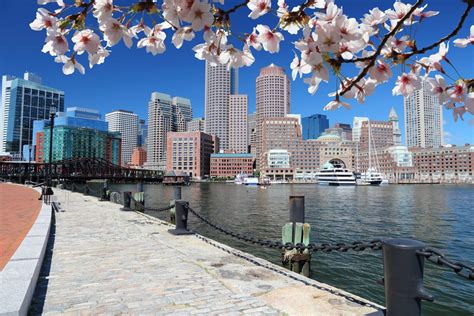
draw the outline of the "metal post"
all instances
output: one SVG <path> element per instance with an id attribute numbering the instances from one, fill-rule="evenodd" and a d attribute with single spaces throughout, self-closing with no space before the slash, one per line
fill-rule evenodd
<path id="1" fill-rule="evenodd" d="M 123 192 L 123 208 L 120 209 L 123 211 L 131 211 L 130 204 L 131 206 L 131 192 Z"/>
<path id="2" fill-rule="evenodd" d="M 137 183 L 137 192 L 144 192 L 144 186 L 142 182 L 138 182 L 140 183 Z"/>
<path id="3" fill-rule="evenodd" d="M 50 188 L 51 187 L 52 167 L 52 151 L 54 125 L 55 117 L 55 107 L 51 105 L 50 110 L 50 134 L 49 153 L 48 176 L 47 184 Z"/>
<path id="4" fill-rule="evenodd" d="M 289 199 L 289 222 L 293 224 L 292 238 L 293 242 L 294 242 L 296 224 L 297 222 L 302 223 L 306 222 L 305 221 L 305 200 L 304 196 L 290 196 Z"/>
<path id="5" fill-rule="evenodd" d="M 174 199 L 175 201 L 180 200 L 181 200 L 181 187 L 179 186 L 175 186 L 174 189 Z"/>
<path id="6" fill-rule="evenodd" d="M 89 195 L 89 188 L 87 184 L 86 183 L 83 190 L 83 194 L 85 195 Z"/>
<path id="7" fill-rule="evenodd" d="M 185 235 L 194 234 L 187 229 L 188 211 L 188 203 L 184 201 L 180 200 L 176 200 L 175 202 L 176 216 L 176 227 L 177 228 L 168 230 L 171 234 L 176 235 Z"/>
<path id="8" fill-rule="evenodd" d="M 409 239 L 397 238 L 383 241 L 384 278 L 382 282 L 385 288 L 385 303 L 387 311 L 386 316 L 405 315 L 421 315 L 421 300 L 433 301 L 435 298 L 424 289 L 423 284 L 424 257 L 416 253 L 421 250 L 426 246 L 420 241 Z"/>
<path id="9" fill-rule="evenodd" d="M 108 183 L 106 179 L 103 184 L 103 185 L 100 201 L 107 201 L 109 200 L 107 194 L 108 187 Z"/>

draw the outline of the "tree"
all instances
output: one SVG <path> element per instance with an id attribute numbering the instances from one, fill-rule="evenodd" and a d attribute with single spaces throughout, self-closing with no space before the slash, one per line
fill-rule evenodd
<path id="1" fill-rule="evenodd" d="M 360 21 L 347 16 L 334 0 L 302 0 L 299 5 L 291 7 L 283 0 L 274 1 L 268 0 L 253 0 L 229 1 L 233 6 L 226 5 L 223 0 L 144 0 L 121 6 L 110 0 L 76 0 L 70 5 L 61 0 L 38 0 L 39 4 L 55 3 L 60 7 L 53 12 L 39 7 L 35 20 L 29 25 L 34 31 L 46 30 L 46 40 L 42 51 L 55 57 L 55 61 L 63 64 L 63 72 L 67 75 L 77 70 L 82 74 L 86 71 L 79 61 L 80 56 L 87 53 L 90 68 L 105 61 L 111 52 L 110 48 L 122 41 L 129 49 L 136 38 L 138 48 L 144 48 L 153 55 L 165 53 L 166 49 L 166 37 L 171 34 L 171 41 L 176 48 L 181 48 L 184 41 L 192 41 L 197 33 L 202 33 L 204 42 L 193 47 L 197 59 L 209 61 L 212 65 L 223 64 L 235 68 L 251 65 L 255 61 L 252 50 L 263 50 L 273 54 L 279 52 L 281 41 L 286 38 L 295 38 L 294 47 L 297 52 L 291 64 L 293 81 L 300 76 L 308 86 L 308 92 L 315 94 L 321 82 L 328 82 L 332 71 L 339 87 L 332 95 L 334 99 L 325 106 L 324 110 L 334 110 L 340 107 L 350 108 L 349 102 L 342 101 L 342 97 L 363 103 L 376 87 L 388 81 L 393 76 L 392 67 L 402 67 L 403 72 L 397 79 L 393 94 L 407 96 L 421 87 L 424 80 L 443 105 L 452 110 L 455 121 L 466 113 L 474 114 L 474 79 L 464 79 L 448 58 L 449 41 L 455 37 L 454 46 L 463 48 L 474 45 L 474 25 L 470 27 L 470 34 L 463 37 L 457 36 L 471 11 L 474 0 L 462 0 L 465 9 L 456 26 L 450 33 L 430 45 L 420 48 L 414 35 L 419 25 L 439 13 L 426 10 L 425 0 L 417 0 L 412 4 L 395 1 L 392 8 L 383 11 L 378 8 L 370 9 Z M 232 33 L 231 15 L 242 8 L 250 11 L 248 17 L 253 20 L 273 11 L 276 16 L 276 25 L 272 27 L 256 23 L 251 32 L 240 35 Z M 351 77 L 344 75 L 351 66 L 359 69 L 357 76 Z M 455 74 L 449 74 L 447 68 L 454 68 Z M 69 40 L 74 44 L 71 50 Z"/>

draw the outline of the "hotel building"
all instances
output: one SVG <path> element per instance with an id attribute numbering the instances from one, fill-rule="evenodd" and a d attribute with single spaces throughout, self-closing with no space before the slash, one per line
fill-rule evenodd
<path id="1" fill-rule="evenodd" d="M 234 179 L 238 174 L 253 175 L 253 165 L 255 160 L 253 155 L 245 153 L 227 154 L 229 153 L 220 153 L 216 154 L 211 154 L 210 161 L 210 176 L 214 178 L 225 178 Z"/>
<path id="2" fill-rule="evenodd" d="M 425 82 L 422 83 L 422 88 L 416 91 L 411 95 L 404 98 L 404 109 L 405 129 L 406 143 L 408 147 L 418 147 L 425 148 L 429 147 L 436 148 L 443 145 L 443 117 L 442 108 L 437 97 L 430 91 L 429 84 Z"/>
<path id="3" fill-rule="evenodd" d="M 228 127 L 229 125 L 228 138 L 228 151 L 238 153 L 247 153 L 248 149 L 248 121 L 247 123 L 248 115 L 248 99 L 247 95 L 229 95 L 229 120 Z"/>
<path id="4" fill-rule="evenodd" d="M 43 85 L 40 77 L 31 73 L 25 72 L 23 79 L 12 76 L 6 75 L 2 77 L 2 84 L 0 114 L 0 153 L 4 152 L 9 152 L 16 159 L 25 158 L 23 159 L 28 160 L 23 153 L 24 148 L 27 148 L 26 156 L 30 156 L 28 150 L 33 143 L 33 120 L 41 120 L 49 118 L 51 107 L 56 111 L 64 112 L 64 92 L 60 90 Z"/>
<path id="5" fill-rule="evenodd" d="M 131 161 L 133 149 L 137 147 L 137 142 L 139 134 L 139 119 L 138 115 L 130 111 L 122 110 L 116 110 L 105 115 L 105 119 L 108 123 L 108 128 L 109 132 L 116 132 L 120 133 L 122 141 L 122 154 L 121 161 L 123 165 L 128 165 Z"/>

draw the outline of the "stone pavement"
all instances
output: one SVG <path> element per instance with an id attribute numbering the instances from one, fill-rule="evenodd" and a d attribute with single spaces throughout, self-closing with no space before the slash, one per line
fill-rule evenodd
<path id="1" fill-rule="evenodd" d="M 5 184 L 1 183 L 0 186 L 0 271 L 2 271 L 32 226 L 36 219 L 41 208 L 41 201 L 37 198 L 41 195 L 33 189 L 14 184 Z"/>
<path id="2" fill-rule="evenodd" d="M 266 261 L 197 235 L 179 236 L 170 235 L 167 231 L 170 227 L 167 223 L 138 213 L 119 211 L 120 206 L 109 202 L 99 202 L 97 198 L 55 189 L 63 211 L 56 213 L 56 225 L 49 243 L 53 250 L 48 252 L 30 310 L 32 314 L 43 313 L 47 315 L 60 314 L 80 315 L 97 314 L 222 315 L 282 315 L 286 314 L 303 315 L 345 315 L 382 314 L 372 307 L 362 306 L 343 297 L 349 293 L 337 290 L 342 296 L 304 284 L 296 279 L 302 279 L 321 288 L 335 289 L 289 272 Z"/>

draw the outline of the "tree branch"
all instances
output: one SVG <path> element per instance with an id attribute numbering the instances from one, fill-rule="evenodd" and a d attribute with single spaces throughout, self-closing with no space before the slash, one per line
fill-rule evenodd
<path id="1" fill-rule="evenodd" d="M 368 72 L 375 64 L 377 58 L 381 53 L 382 50 L 389 39 L 397 33 L 404 23 L 413 13 L 425 0 L 418 0 L 407 13 L 404 17 L 400 19 L 396 25 L 390 32 L 386 34 L 377 48 L 376 52 L 372 55 L 367 58 L 369 62 L 359 74 L 348 86 L 344 88 L 340 94 L 341 96 L 352 89 Z"/>

